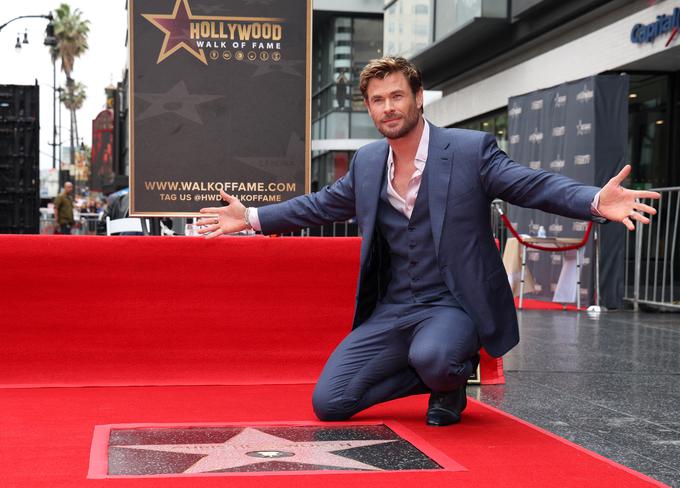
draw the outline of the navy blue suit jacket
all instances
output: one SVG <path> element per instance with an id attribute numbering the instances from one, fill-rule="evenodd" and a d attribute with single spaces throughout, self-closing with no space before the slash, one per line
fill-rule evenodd
<path id="1" fill-rule="evenodd" d="M 560 175 L 519 165 L 498 148 L 494 135 L 483 132 L 458 129 L 443 129 L 431 125 L 427 167 L 429 190 L 429 213 L 439 268 L 446 285 L 476 324 L 482 345 L 493 356 L 501 356 L 518 343 L 519 335 L 514 301 L 503 264 L 493 239 L 490 221 L 490 204 L 493 199 L 499 198 L 516 205 L 535 208 L 577 219 L 592 220 L 590 206 L 599 188 L 584 185 Z M 333 184 L 315 193 L 301 196 L 283 203 L 261 207 L 257 212 L 264 234 L 287 232 L 298 228 L 345 220 L 356 217 L 363 238 L 354 322 L 353 327 L 358 326 L 368 318 L 375 307 L 380 287 L 380 250 L 376 244 L 376 218 L 382 181 L 385 176 L 388 145 L 385 139 L 363 146 L 356 152 L 348 173 Z"/>

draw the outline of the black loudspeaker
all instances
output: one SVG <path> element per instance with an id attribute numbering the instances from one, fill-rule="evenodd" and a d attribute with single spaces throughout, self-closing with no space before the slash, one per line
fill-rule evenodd
<path id="1" fill-rule="evenodd" d="M 39 181 L 39 85 L 28 86 L 12 85 L 0 85 L 0 233 L 38 233 L 40 213 Z"/>

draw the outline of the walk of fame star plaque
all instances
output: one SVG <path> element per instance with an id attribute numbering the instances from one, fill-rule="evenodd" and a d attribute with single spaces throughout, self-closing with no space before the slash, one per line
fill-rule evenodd
<path id="1" fill-rule="evenodd" d="M 311 147 L 311 0 L 229 0 L 129 0 L 130 67 L 129 80 L 129 106 L 130 212 L 132 216 L 198 216 L 200 208 L 221 206 L 220 189 L 236 197 L 248 206 L 257 206 L 284 201 L 309 191 Z"/>
<path id="2" fill-rule="evenodd" d="M 152 425 L 109 425 L 96 427 L 91 456 L 89 478 L 102 478 L 200 476 L 219 476 L 253 474 L 265 475 L 283 472 L 290 474 L 313 474 L 323 472 L 438 471 L 461 471 L 465 468 L 432 447 L 403 427 L 395 423 L 370 424 L 366 423 L 338 424 L 300 422 L 277 425 L 271 424 L 246 424 L 216 425 L 210 424 Z"/>

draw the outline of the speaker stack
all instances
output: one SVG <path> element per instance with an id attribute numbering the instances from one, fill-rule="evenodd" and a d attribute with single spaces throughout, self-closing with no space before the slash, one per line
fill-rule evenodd
<path id="1" fill-rule="evenodd" d="M 39 179 L 39 88 L 37 84 L 32 86 L 12 85 L 0 85 L 0 233 L 26 234 L 39 232 L 40 204 Z"/>

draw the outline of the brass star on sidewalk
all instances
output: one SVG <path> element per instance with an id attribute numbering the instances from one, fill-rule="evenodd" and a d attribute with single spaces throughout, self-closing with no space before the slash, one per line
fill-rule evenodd
<path id="1" fill-rule="evenodd" d="M 207 65 L 207 60 L 204 51 L 194 46 L 190 45 L 190 22 L 198 17 L 193 16 L 187 0 L 176 0 L 172 14 L 142 14 L 142 16 L 166 34 L 163 43 L 157 62 L 159 64 L 170 55 L 183 48 L 202 62 Z"/>
<path id="2" fill-rule="evenodd" d="M 116 448 L 190 454 L 206 455 L 183 472 L 187 474 L 213 472 L 272 461 L 305 464 L 320 466 L 358 470 L 381 471 L 378 467 L 345 457 L 334 452 L 355 448 L 395 442 L 395 440 L 355 440 L 309 441 L 297 442 L 263 432 L 257 429 L 247 427 L 224 443 L 171 444 L 163 445 L 132 445 L 110 446 Z"/>

